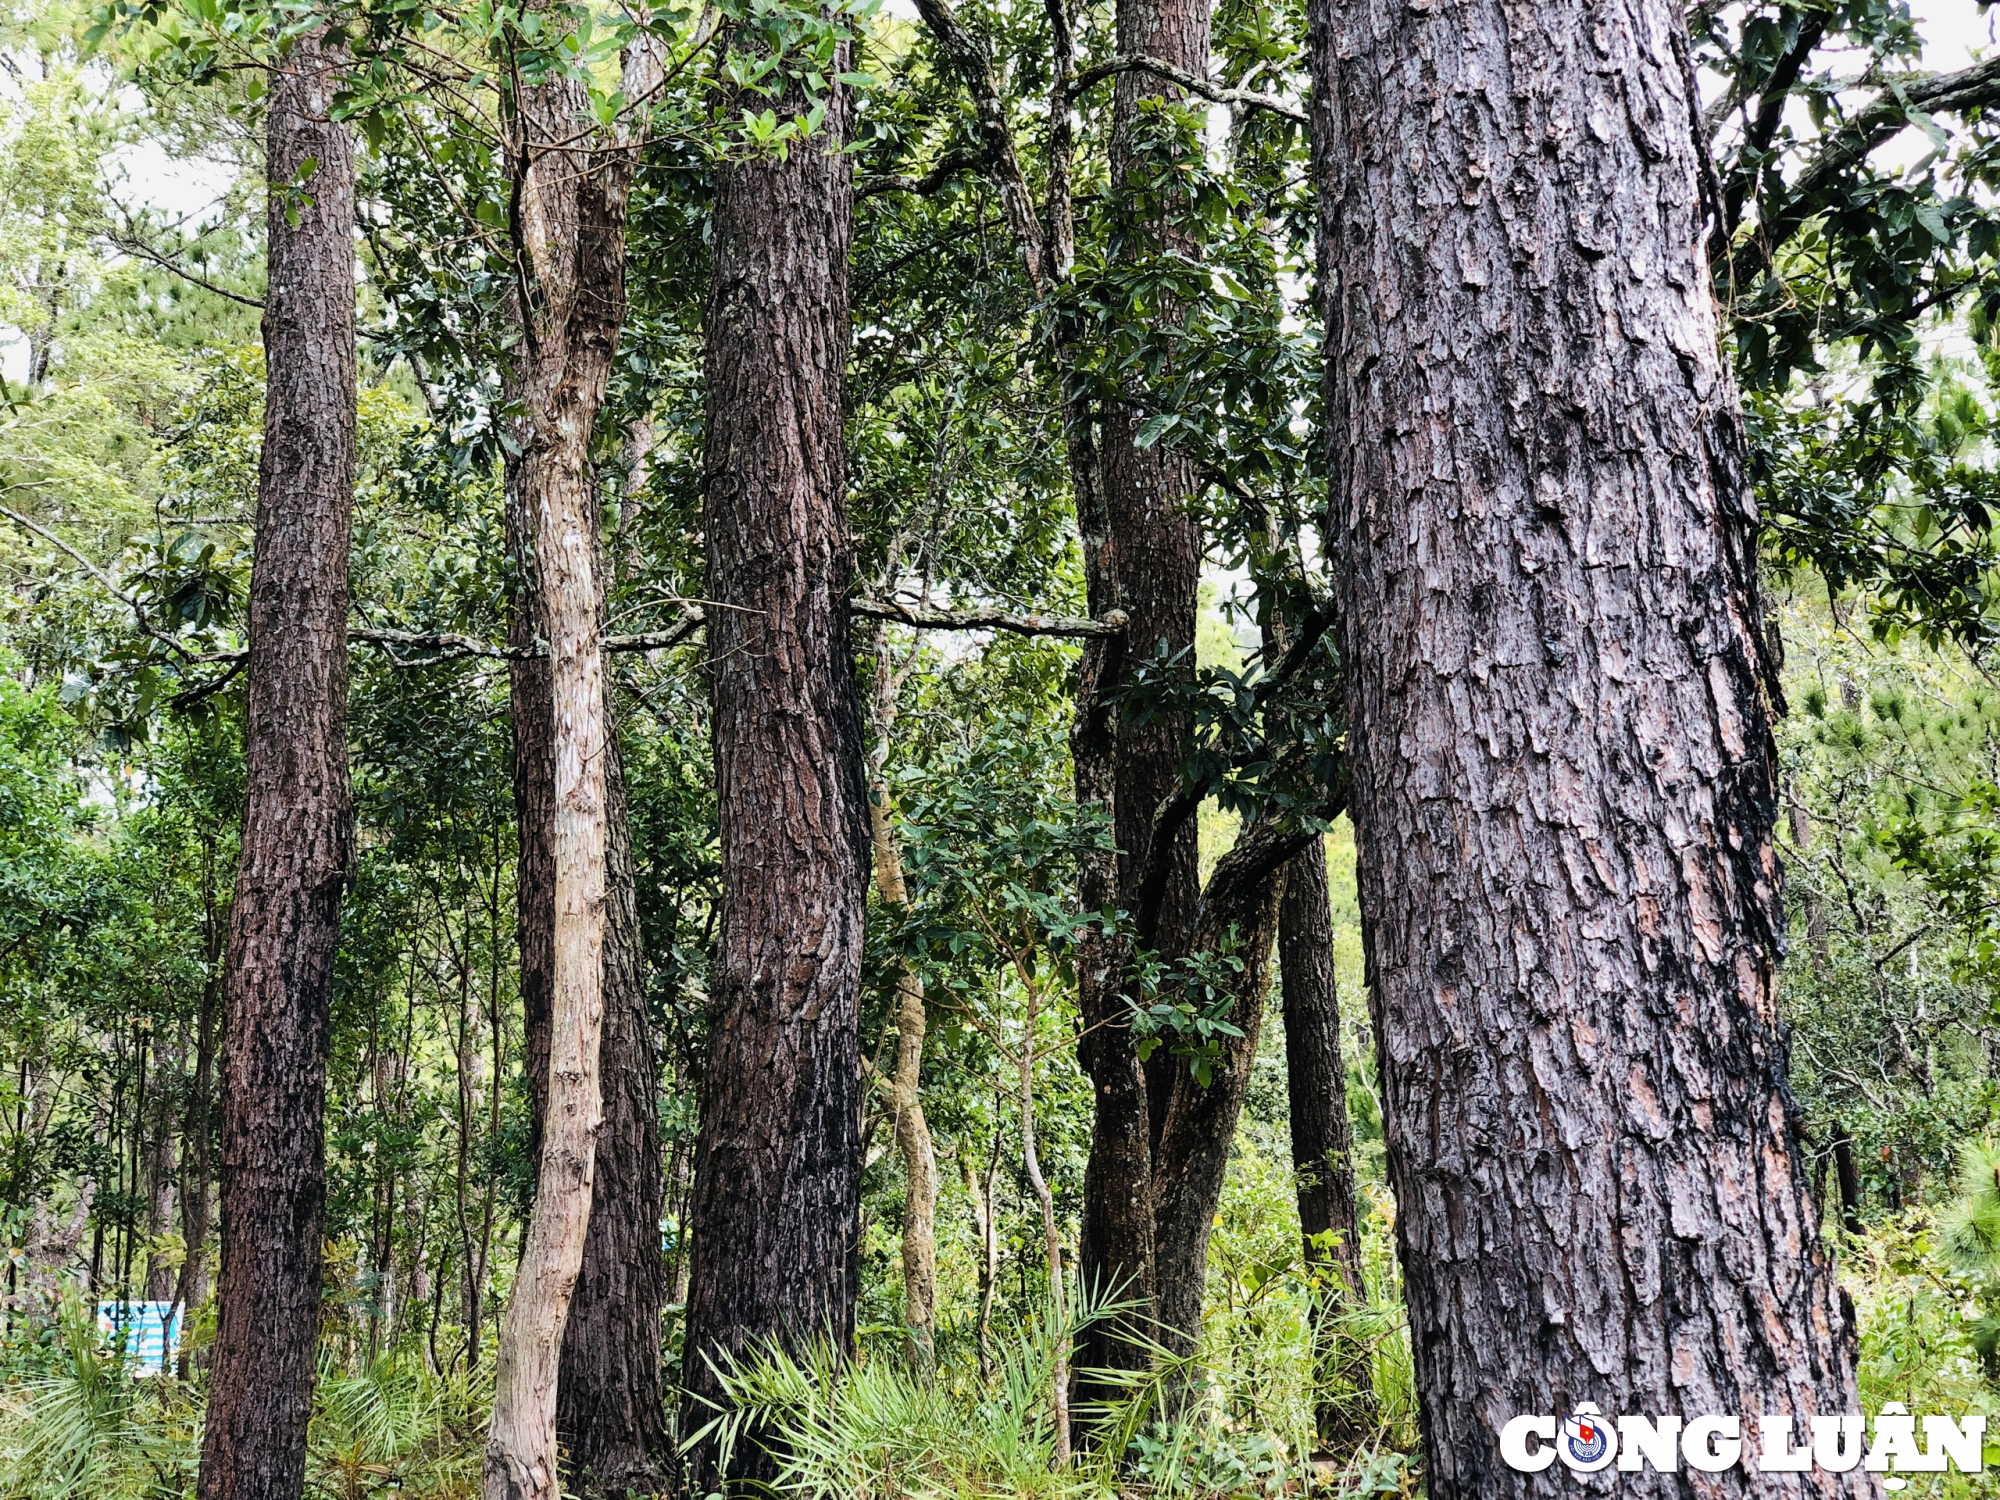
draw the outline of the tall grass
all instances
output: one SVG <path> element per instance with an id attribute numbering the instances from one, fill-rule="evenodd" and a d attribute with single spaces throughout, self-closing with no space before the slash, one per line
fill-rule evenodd
<path id="1" fill-rule="evenodd" d="M 102 1342 L 92 1308 L 72 1291 L 64 1296 L 39 1338 L 11 1350 L 0 1391 L 0 1500 L 182 1500 L 193 1493 L 199 1459 L 203 1410 L 199 1388 L 167 1376 L 136 1378 L 130 1363 Z M 414 1353 L 387 1355 L 356 1373 L 329 1359 L 321 1368 L 309 1432 L 307 1490 L 317 1500 L 365 1500 L 387 1494 L 402 1500 L 473 1500 L 477 1495 L 491 1380 L 431 1373 Z"/>
<path id="2" fill-rule="evenodd" d="M 788 1500 L 1093 1500 L 1113 1496 L 1168 1500 L 1257 1500 L 1306 1491 L 1329 1480 L 1349 1494 L 1410 1493 L 1407 1455 L 1386 1447 L 1351 1456 L 1344 1471 L 1313 1463 L 1310 1427 L 1283 1430 L 1258 1417 L 1263 1406 L 1310 1414 L 1312 1398 L 1278 1399 L 1250 1388 L 1280 1371 L 1311 1370 L 1310 1347 L 1259 1372 L 1236 1349 L 1220 1364 L 1212 1356 L 1225 1345 L 1210 1336 L 1202 1352 L 1177 1362 L 1157 1348 L 1150 1373 L 1096 1372 L 1120 1393 L 1113 1401 L 1077 1408 L 1078 1432 L 1086 1437 L 1071 1465 L 1059 1465 L 1049 1386 L 1060 1354 L 1086 1321 L 1120 1310 L 1084 1296 L 1074 1316 L 1031 1315 L 997 1341 L 991 1380 L 947 1361 L 928 1381 L 888 1352 L 843 1363 L 821 1345 L 799 1355 L 766 1345 L 718 1370 L 727 1409 L 688 1441 L 714 1433 L 727 1451 L 753 1442 L 766 1448 L 777 1464 L 771 1492 Z M 1391 1393 L 1383 1436 L 1402 1436 L 1405 1411 L 1396 1373 L 1408 1367 L 1400 1309 L 1380 1305 L 1352 1313 L 1342 1333 L 1369 1342 L 1382 1386 Z M 1311 1345 L 1303 1316 L 1288 1322 L 1296 1341 Z"/>

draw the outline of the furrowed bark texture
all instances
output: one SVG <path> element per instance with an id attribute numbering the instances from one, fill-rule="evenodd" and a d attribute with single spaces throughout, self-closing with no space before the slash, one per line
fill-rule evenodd
<path id="1" fill-rule="evenodd" d="M 1319 1398 L 1314 1409 L 1319 1442 L 1339 1452 L 1350 1448 L 1373 1428 L 1370 1363 L 1365 1349 L 1353 1341 L 1342 1341 L 1330 1326 L 1339 1313 L 1366 1304 L 1350 1120 L 1347 1107 L 1325 845 L 1316 837 L 1289 864 L 1279 917 L 1278 941 L 1286 1051 L 1290 1130 L 1304 1262 L 1324 1283 L 1313 1304 Z M 1338 1384 L 1346 1393 L 1339 1402 L 1324 1398 L 1328 1386 Z"/>
<path id="2" fill-rule="evenodd" d="M 1234 979 L 1234 1002 L 1228 1018 L 1241 1035 L 1224 1039 L 1206 1087 L 1197 1081 L 1185 1061 L 1177 1060 L 1170 1099 L 1161 1122 L 1153 1185 L 1159 1342 L 1176 1356 L 1192 1353 L 1199 1341 L 1209 1240 L 1260 1034 L 1287 863 L 1308 837 L 1267 821 L 1247 826 L 1217 866 L 1203 894 L 1192 941 L 1196 951 L 1221 951 L 1233 936 L 1242 966 Z"/>
<path id="3" fill-rule="evenodd" d="M 1345 635 L 1353 811 L 1393 1184 L 1432 1496 L 1876 1494 L 1867 1475 L 1800 1475 L 1516 1474 L 1498 1461 L 1496 1431 L 1508 1417 L 1596 1401 L 1607 1413 L 1834 1413 L 1856 1410 L 1851 1322 L 1818 1239 L 1787 1089 L 1771 964 L 1783 928 L 1773 845 L 1774 760 L 1757 630 L 1752 523 L 1735 397 L 1723 370 L 1700 244 L 1696 150 L 1679 11 L 1667 2 L 1315 0 L 1311 45 L 1329 296 L 1330 534 Z"/>
<path id="4" fill-rule="evenodd" d="M 845 144 L 851 104 L 836 88 L 822 130 L 783 158 L 732 161 L 717 172 L 708 328 L 704 501 L 709 597 L 721 606 L 708 611 L 722 879 L 720 938 L 714 974 L 699 1153 L 691 1203 L 693 1250 L 686 1324 L 684 1432 L 709 1422 L 720 1390 L 711 1365 L 761 1338 L 852 1346 L 858 1269 L 860 1067 L 857 998 L 869 853 L 859 719 L 845 605 L 851 568 L 843 507 L 843 387 L 848 344 L 847 283 L 853 188 Z M 748 1442 L 732 1462 L 738 1478 L 769 1477 L 770 1462 Z M 713 1475 L 715 1451 L 706 1444 L 689 1455 L 697 1483 Z"/>
<path id="5" fill-rule="evenodd" d="M 524 406 L 527 444 L 519 460 L 519 506 L 529 528 L 540 630 L 548 645 L 551 901 L 546 1072 L 536 1196 L 496 1355 L 495 1396 L 482 1483 L 486 1500 L 554 1500 L 558 1493 L 557 1407 L 566 1327 L 591 1223 L 597 1132 L 601 1124 L 600 1043 L 604 1020 L 608 720 L 601 640 L 603 602 L 597 490 L 588 452 L 624 315 L 624 220 L 637 149 L 628 139 L 578 134 L 588 117 L 582 85 L 566 79 L 522 89 L 515 100 L 510 159 L 517 176 L 515 233 L 523 337 L 514 378 Z M 637 98 L 656 66 L 643 41 L 625 59 L 626 94 Z"/>
<path id="6" fill-rule="evenodd" d="M 220 1306 L 198 1491 L 202 1500 L 299 1500 L 317 1349 L 325 1191 L 323 1113 L 331 988 L 342 892 L 354 842 L 346 741 L 348 561 L 355 460 L 354 163 L 348 131 L 329 120 L 335 65 L 321 33 L 299 38 L 272 76 L 267 115 L 269 292 L 263 317 L 268 377 L 249 614 L 245 807 L 224 985 Z"/>
<path id="7" fill-rule="evenodd" d="M 1190 675 L 1202 547 L 1188 503 L 1197 485 L 1189 459 L 1164 444 L 1139 447 L 1135 437 L 1147 414 L 1135 390 L 1129 399 L 1107 401 L 1100 415 L 1097 538 L 1085 537 L 1092 615 L 1121 609 L 1128 617 L 1125 657 L 1127 667 L 1164 655 L 1179 659 L 1169 676 Z M 1139 1065 L 1130 1029 L 1115 1024 L 1089 1032 L 1079 1057 L 1092 1080 L 1095 1106 L 1079 1258 L 1083 1285 L 1118 1289 L 1120 1300 L 1140 1303 L 1140 1321 L 1151 1314 L 1154 1295 L 1152 1156 L 1173 1090 L 1173 1073 L 1164 1054 L 1150 1070 Z M 1189 953 L 1200 895 L 1197 830 L 1190 819 L 1161 851 L 1152 849 L 1155 814 L 1178 787 L 1189 727 L 1185 714 L 1154 714 L 1146 724 L 1120 723 L 1114 713 L 1101 754 L 1108 766 L 1077 766 L 1078 803 L 1108 797 L 1119 855 L 1111 904 L 1132 910 L 1150 863 L 1167 866 L 1156 908 L 1141 914 L 1140 940 L 1170 961 Z M 1122 55 L 1149 56 L 1205 77 L 1209 68 L 1209 0 L 1119 0 L 1115 15 L 1116 49 Z M 1125 190 L 1147 169 L 1141 155 L 1142 99 L 1179 98 L 1182 91 L 1149 74 L 1126 72 L 1115 83 L 1110 160 L 1114 189 Z M 1078 1341 L 1079 1368 L 1139 1369 L 1148 1357 L 1128 1319 L 1092 1323 Z M 1113 952 L 1083 977 L 1085 1025 L 1122 1013 L 1126 972 Z M 1133 261 L 1161 248 L 1194 249 L 1165 219 L 1151 222 L 1127 215 L 1113 253 Z M 1156 309 L 1161 322 L 1178 323 L 1182 310 L 1170 304 Z M 1087 1396 L 1112 1396 L 1085 1376 Z M 1084 909 L 1092 909 L 1093 889 L 1083 890 Z"/>

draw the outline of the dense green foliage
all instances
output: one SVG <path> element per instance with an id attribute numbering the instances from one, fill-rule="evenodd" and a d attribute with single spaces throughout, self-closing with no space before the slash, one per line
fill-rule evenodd
<path id="1" fill-rule="evenodd" d="M 8 336 L 0 427 L 0 1241 L 9 1257 L 0 1363 L 0 1500 L 181 1496 L 191 1489 L 212 1305 L 193 1307 L 181 1374 L 142 1380 L 98 1335 L 90 1302 L 184 1291 L 186 1194 L 211 1190 L 190 1143 L 214 1125 L 199 1069 L 220 971 L 242 790 L 240 658 L 262 400 L 256 62 L 271 14 L 192 1 L 17 9 L 0 24 L 0 322 Z M 1691 7 L 1715 133 L 1718 285 L 1748 412 L 1788 714 L 1781 727 L 1793 941 L 1784 980 L 1797 1102 L 1862 1328 L 1864 1395 L 1943 1410 L 2000 1410 L 2000 700 L 1990 682 L 2000 361 L 1996 137 L 1982 110 L 1872 105 L 1924 55 L 1906 7 L 1883 0 L 1732 5 Z M 523 42 L 519 10 L 357 6 L 351 110 L 364 135 L 362 475 L 352 569 L 357 626 L 424 635 L 432 644 L 355 647 L 351 744 L 362 841 L 343 919 L 329 1108 L 328 1297 L 311 1484 L 341 1498 L 474 1494 L 495 1337 L 532 1187 L 516 957 L 506 664 L 437 640 L 502 641 L 513 576 L 501 522 L 508 264 L 494 59 L 592 70 L 601 111 L 629 20 L 583 35 L 581 5 Z M 1286 115 L 1150 105 L 1144 171 L 1120 197 L 1105 169 L 1108 83 L 1078 99 L 1077 274 L 1043 298 L 1026 279 L 987 178 L 969 166 L 908 186 L 976 141 L 973 113 L 920 27 L 899 16 L 733 5 L 809 70 L 836 24 L 862 32 L 849 490 L 861 595 L 1079 614 L 1083 572 L 1063 449 L 1060 329 L 1085 388 L 1147 390 L 1146 438 L 1194 453 L 1211 575 L 1196 696 L 1205 860 L 1251 807 L 1302 804 L 1338 748 L 1339 724 L 1264 712 L 1260 625 L 1298 617 L 1320 592 L 1318 394 L 1305 136 Z M 1046 1368 L 1056 1346 L 1037 1204 L 1022 1165 L 1013 1061 L 1032 1039 L 1041 1158 L 1072 1245 L 1090 1128 L 1068 961 L 1082 931 L 1123 916 L 1076 909 L 1075 862 L 1109 836 L 1070 799 L 1073 645 L 978 631 L 925 634 L 891 624 L 855 637 L 868 682 L 896 677 L 882 751 L 913 901 L 872 911 L 863 1039 L 879 1066 L 899 961 L 922 975 L 932 1004 L 924 1103 L 939 1150 L 940 1379 L 927 1384 L 900 1362 L 902 1176 L 879 1102 L 864 1123 L 863 1363 L 850 1377 L 778 1358 L 737 1371 L 738 1390 L 791 1437 L 789 1482 L 806 1494 L 1268 1495 L 1311 1473 L 1314 1281 L 1296 1230 L 1280 1026 L 1266 1026 L 1211 1253 L 1200 1402 L 1174 1413 L 1134 1388 L 1111 1445 L 1075 1471 L 1052 1473 Z M 799 122 L 713 108 L 722 55 L 672 8 L 644 15 L 673 56 L 634 203 L 630 318 L 597 447 L 616 634 L 668 629 L 700 595 L 700 345 L 711 168 L 727 152 L 804 148 Z M 679 1295 L 718 870 L 699 646 L 687 643 L 615 658 L 666 1157 L 668 1273 Z M 1340 1330 L 1367 1345 L 1380 1422 L 1372 1441 L 1333 1464 L 1347 1493 L 1414 1494 L 1418 1453 L 1346 832 L 1329 835 L 1371 1303 Z M 1040 7 L 965 6 L 1004 75 L 1033 190 L 1044 194 L 1048 26 Z M 1299 7 L 1230 0 L 1216 8 L 1217 79 L 1234 88 L 1299 95 Z M 1203 1062 L 1224 1030 L 1224 951 L 1147 978 L 1146 1040 Z M 1856 1163 L 1858 1235 L 1842 1236 L 1836 1152 Z M 1087 61 L 1110 56 L 1108 11 L 1078 14 Z M 1155 208 L 1205 248 L 1146 240 Z M 1828 145 L 1929 141 L 1919 158 Z M 1162 709 L 1143 685 L 1120 711 Z"/>

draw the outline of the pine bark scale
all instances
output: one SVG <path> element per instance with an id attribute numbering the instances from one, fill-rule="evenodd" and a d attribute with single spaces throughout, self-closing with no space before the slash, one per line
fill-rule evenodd
<path id="1" fill-rule="evenodd" d="M 223 999 L 219 1308 L 198 1490 L 200 1500 L 299 1500 L 317 1357 L 325 1200 L 324 1109 L 333 973 L 341 900 L 355 841 L 346 740 L 348 561 L 355 465 L 354 160 L 348 129 L 330 120 L 337 64 L 322 32 L 299 37 L 273 72 L 267 107 L 268 294 L 264 317 L 267 387 L 250 596 L 245 746 L 247 795 L 229 933 Z"/>
<path id="2" fill-rule="evenodd" d="M 708 573 L 708 628 L 723 894 L 690 1221 L 693 1247 L 686 1317 L 683 1430 L 691 1434 L 711 1420 L 721 1392 L 712 1366 L 767 1338 L 797 1349 L 816 1338 L 851 1352 L 858 1290 L 860 1061 L 857 1009 L 869 850 L 859 710 L 846 605 L 852 569 L 845 516 L 844 393 L 853 184 L 845 144 L 851 107 L 845 88 L 833 88 L 821 131 L 777 156 L 732 160 L 717 171 L 707 332 L 704 510 Z M 735 1479 L 769 1478 L 770 1462 L 746 1442 L 732 1464 Z M 716 1454 L 711 1442 L 689 1455 L 696 1482 L 712 1478 Z"/>
<path id="3" fill-rule="evenodd" d="M 1433 1500 L 1593 1491 L 1680 1496 L 1684 1475 L 1515 1473 L 1498 1462 L 1496 1432 L 1507 1417 L 1593 1401 L 1614 1412 L 1843 1412 L 1855 1409 L 1851 1320 L 1819 1245 L 1790 1101 L 1771 976 L 1782 924 L 1772 833 L 1774 764 L 1741 428 L 1703 268 L 1694 119 L 1681 16 L 1663 0 L 1619 4 L 1315 0 L 1311 37 L 1329 305 L 1330 540 L 1345 634 L 1353 810 L 1388 1142 Z M 1742 1470 L 1703 1479 L 1705 1494 L 1875 1494 L 1869 1475 L 1756 1476 Z"/>

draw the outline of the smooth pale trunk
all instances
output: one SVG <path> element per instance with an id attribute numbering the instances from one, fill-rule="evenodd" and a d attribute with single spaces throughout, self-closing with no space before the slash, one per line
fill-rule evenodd
<path id="1" fill-rule="evenodd" d="M 587 115 L 582 85 L 563 78 L 521 91 L 514 165 L 520 174 L 517 245 L 535 293 L 520 314 L 533 322 L 514 378 L 526 416 L 515 500 L 529 529 L 548 670 L 551 899 L 548 968 L 547 1058 L 536 1194 L 496 1356 L 495 1397 L 483 1478 L 484 1500 L 558 1500 L 558 1384 L 569 1312 L 588 1241 L 602 1104 L 599 1060 L 604 1017 L 609 728 L 601 637 L 604 602 L 597 491 L 588 446 L 605 394 L 623 315 L 625 217 L 637 146 L 625 136 L 581 131 Z M 642 37 L 624 55 L 624 86 L 636 98 L 658 75 L 655 49 Z"/>

